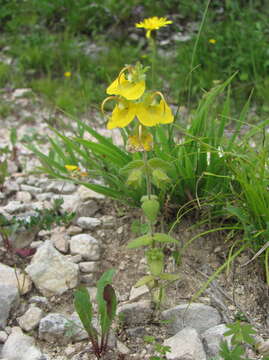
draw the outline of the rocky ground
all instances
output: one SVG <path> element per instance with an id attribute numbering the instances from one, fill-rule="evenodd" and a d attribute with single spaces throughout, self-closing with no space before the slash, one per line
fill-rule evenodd
<path id="1" fill-rule="evenodd" d="M 0 148 L 11 147 L 9 137 L 10 129 L 14 126 L 17 130 L 16 158 L 9 156 L 9 175 L 6 179 L 0 197 L 0 214 L 11 220 L 13 216 L 26 219 L 35 214 L 36 209 L 49 209 L 54 200 L 60 197 L 64 200 L 62 211 L 75 211 L 77 216 L 66 226 L 54 226 L 51 230 L 25 231 L 18 229 L 10 239 L 10 249 L 4 242 L 4 238 L 0 236 L 0 360 L 79 360 L 94 359 L 86 333 L 82 331 L 80 321 L 74 311 L 73 300 L 74 289 L 80 284 L 86 285 L 93 299 L 96 292 L 96 282 L 102 272 L 110 268 L 116 268 L 116 274 L 113 282 L 119 302 L 118 312 L 119 318 L 110 337 L 110 350 L 107 359 L 149 359 L 154 353 L 153 345 L 146 344 L 143 339 L 145 335 L 153 335 L 158 343 L 170 346 L 172 351 L 167 354 L 167 359 L 182 360 L 208 360 L 217 355 L 219 343 L 224 338 L 223 334 L 227 329 L 225 324 L 243 316 L 257 331 L 257 352 L 246 348 L 249 358 L 262 359 L 262 355 L 269 351 L 268 330 L 269 326 L 268 289 L 265 284 L 261 266 L 258 262 L 253 262 L 247 266 L 243 266 L 253 255 L 246 253 L 236 259 L 229 272 L 221 274 L 195 302 L 189 303 L 192 297 L 213 272 L 224 262 L 228 252 L 229 245 L 220 234 L 197 239 L 183 256 L 181 265 L 177 267 L 172 262 L 168 264 L 168 268 L 181 274 L 181 278 L 169 288 L 166 304 L 159 314 L 160 322 L 154 318 L 148 291 L 143 287 L 137 289 L 132 286 L 146 271 L 146 263 L 142 251 L 127 250 L 126 243 L 135 235 L 130 231 L 133 220 L 140 217 L 139 212 L 119 205 L 83 187 L 50 179 L 45 175 L 36 175 L 32 173 L 38 162 L 24 144 L 37 140 L 45 152 L 48 147 L 45 135 L 50 133 L 49 124 L 57 118 L 59 122 L 60 115 L 52 112 L 26 90 L 18 89 L 6 92 L 5 101 L 9 103 L 11 111 L 6 118 L 1 120 L 0 137 Z M 193 230 L 189 230 L 191 223 L 188 219 L 181 222 L 175 229 L 174 236 L 183 244 L 195 234 Z M 26 248 L 28 252 L 13 252 L 14 249 Z"/>

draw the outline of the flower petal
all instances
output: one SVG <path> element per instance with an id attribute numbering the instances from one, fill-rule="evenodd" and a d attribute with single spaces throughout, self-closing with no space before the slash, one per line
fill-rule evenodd
<path id="1" fill-rule="evenodd" d="M 126 126 L 134 119 L 135 115 L 135 104 L 125 101 L 123 102 L 119 102 L 114 108 L 112 112 L 112 115 L 108 122 L 107 127 L 109 129 L 118 128 L 116 127 L 122 128 Z"/>
<path id="2" fill-rule="evenodd" d="M 145 81 L 133 82 L 131 82 L 126 79 L 124 74 L 123 74 L 116 79 L 115 79 L 107 89 L 106 92 L 110 95 L 114 94 L 115 95 L 120 95 L 124 97 L 128 100 L 135 100 L 141 97 L 143 94 L 145 90 Z"/>

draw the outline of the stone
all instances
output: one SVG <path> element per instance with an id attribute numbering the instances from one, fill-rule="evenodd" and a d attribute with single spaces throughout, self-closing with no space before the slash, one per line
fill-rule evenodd
<path id="1" fill-rule="evenodd" d="M 41 340 L 44 340 L 50 343 L 54 343 L 56 342 L 62 344 L 66 344 L 70 341 L 70 337 L 65 336 L 69 322 L 67 318 L 63 315 L 58 313 L 51 313 L 46 316 L 42 318 L 39 324 L 38 335 Z"/>
<path id="2" fill-rule="evenodd" d="M 204 351 L 203 346 L 198 333 L 194 328 L 187 327 L 177 333 L 173 336 L 165 340 L 163 344 L 170 347 L 171 351 L 166 353 L 166 358 L 169 360 L 206 360 L 206 355 Z"/>
<path id="3" fill-rule="evenodd" d="M 2 357 L 8 360 L 40 360 L 44 357 L 41 352 L 35 345 L 34 338 L 24 334 L 19 327 L 14 327 L 10 335 L 5 343 L 3 347 L 2 353 Z"/>
<path id="4" fill-rule="evenodd" d="M 10 236 L 10 238 L 9 238 L 11 243 L 14 248 L 21 249 L 29 246 L 34 240 L 38 232 L 38 228 L 36 226 L 35 228 L 33 227 L 29 229 L 22 227 L 21 227 Z"/>
<path id="5" fill-rule="evenodd" d="M 69 226 L 67 230 L 67 234 L 71 236 L 76 235 L 82 232 L 82 229 L 79 227 L 74 225 L 70 225 L 72 226 Z"/>
<path id="6" fill-rule="evenodd" d="M 48 299 L 46 297 L 38 296 L 33 296 L 29 299 L 29 303 L 32 304 L 36 304 L 44 310 L 45 309 L 49 309 L 50 307 L 50 305 Z"/>
<path id="7" fill-rule="evenodd" d="M 126 355 L 130 353 L 131 351 L 125 344 L 118 340 L 117 341 L 116 346 L 117 344 L 117 349 L 119 352 L 120 353 Z"/>
<path id="8" fill-rule="evenodd" d="M 33 91 L 29 88 L 18 88 L 14 90 L 12 95 L 14 99 L 21 97 L 24 97 L 25 95 L 30 93 L 31 92 Z"/>
<path id="9" fill-rule="evenodd" d="M 81 186 L 78 187 L 78 193 L 80 197 L 81 200 L 84 201 L 91 199 L 104 199 L 105 197 L 105 196 L 94 191 L 81 185 Z"/>
<path id="10" fill-rule="evenodd" d="M 145 285 L 138 287 L 132 287 L 130 292 L 129 301 L 132 301 L 140 299 L 143 296 L 147 294 L 147 295 L 149 294 L 149 290 L 147 286 Z"/>
<path id="11" fill-rule="evenodd" d="M 100 249 L 99 242 L 93 237 L 87 234 L 77 234 L 79 235 L 72 236 L 70 242 L 70 251 L 72 255 L 77 255 L 77 254 L 81 255 L 83 259 L 93 261 L 99 260 L 100 258 Z"/>
<path id="12" fill-rule="evenodd" d="M 138 325 L 143 325 L 149 322 L 151 318 L 153 311 L 151 307 L 151 302 L 147 300 L 146 300 L 134 303 L 125 304 L 118 306 L 117 313 L 120 319 L 120 321 L 125 325 L 123 326 L 132 327 Z"/>
<path id="13" fill-rule="evenodd" d="M 191 327 L 195 329 L 200 333 L 204 332 L 211 327 L 215 326 L 221 323 L 221 317 L 218 311 L 214 308 L 210 306 L 199 303 L 193 303 L 189 304 L 183 304 L 170 309 L 166 310 L 162 312 L 161 316 L 163 320 L 171 320 L 167 325 L 169 335 L 174 335 L 185 327 Z"/>
<path id="14" fill-rule="evenodd" d="M 94 274 L 90 273 L 92 274 L 84 274 L 80 276 L 80 278 L 81 282 L 86 284 L 87 285 L 94 285 L 94 284 L 96 281 Z"/>
<path id="15" fill-rule="evenodd" d="M 98 212 L 99 208 L 99 206 L 95 200 L 88 200 L 90 201 L 82 202 L 77 211 L 76 213 L 77 217 L 84 217 L 93 216 Z"/>
<path id="16" fill-rule="evenodd" d="M 8 286 L 16 288 L 20 294 L 24 295 L 28 293 L 31 289 L 32 287 L 32 283 L 29 277 L 25 272 L 23 272 L 18 268 L 14 269 L 4 264 L 0 264 L 0 289 L 2 285 L 4 286 Z"/>
<path id="17" fill-rule="evenodd" d="M 4 331 L 0 331 L 0 343 L 5 343 L 8 337 L 8 334 Z M 1 351 L 0 353 L 1 355 Z"/>
<path id="18" fill-rule="evenodd" d="M 21 317 L 17 318 L 18 323 L 22 329 L 26 331 L 27 332 L 32 330 L 36 328 L 38 325 L 41 319 L 42 319 L 43 313 L 42 309 L 39 308 L 35 306 L 31 306 Z"/>
<path id="19" fill-rule="evenodd" d="M 27 211 L 29 208 L 26 203 L 22 203 L 19 201 L 10 201 L 4 208 L 5 211 L 10 214 L 16 214 L 22 212 Z"/>
<path id="20" fill-rule="evenodd" d="M 86 230 L 90 230 L 95 228 L 101 224 L 101 221 L 99 219 L 92 217 L 79 217 L 77 220 L 77 225 L 81 227 L 81 228 Z"/>
<path id="21" fill-rule="evenodd" d="M 51 239 L 52 242 L 56 249 L 63 253 L 67 253 L 69 248 L 69 243 L 70 237 L 64 232 L 56 232 L 52 234 Z"/>
<path id="22" fill-rule="evenodd" d="M 269 339 L 267 339 L 267 340 L 259 342 L 260 343 L 256 344 L 256 348 L 260 354 L 262 354 L 264 356 L 269 356 Z"/>
<path id="23" fill-rule="evenodd" d="M 229 347 L 231 343 L 231 337 L 233 336 L 227 336 L 229 337 L 224 336 L 224 333 L 229 330 L 226 326 L 225 324 L 220 324 L 218 325 L 210 328 L 201 334 L 201 336 L 204 346 L 206 353 L 209 358 L 217 356 L 219 354 L 220 346 L 221 342 L 227 340 Z"/>
<path id="24" fill-rule="evenodd" d="M 114 216 L 108 215 L 103 215 L 100 219 L 102 223 L 102 226 L 105 228 L 113 228 L 115 224 L 115 220 Z"/>
<path id="25" fill-rule="evenodd" d="M 42 193 L 42 189 L 38 187 L 25 184 L 21 184 L 21 189 L 23 192 L 27 192 L 31 194 L 32 195 L 36 195 Z"/>
<path id="26" fill-rule="evenodd" d="M 31 201 L 32 197 L 30 193 L 31 192 L 24 191 L 20 191 L 16 193 L 16 200 L 20 202 L 26 202 L 26 203 Z"/>
<path id="27" fill-rule="evenodd" d="M 143 338 L 146 334 L 146 330 L 144 326 L 137 326 L 139 327 L 131 328 L 126 329 L 126 333 L 129 337 L 138 338 Z"/>
<path id="28" fill-rule="evenodd" d="M 80 271 L 86 273 L 90 273 L 97 272 L 99 270 L 98 266 L 99 268 L 99 263 L 95 262 L 91 261 L 93 262 L 80 262 L 79 265 Z"/>
<path id="29" fill-rule="evenodd" d="M 76 189 L 76 185 L 72 183 L 63 181 L 51 181 L 46 187 L 46 191 L 51 192 L 58 194 L 69 194 L 73 193 Z"/>
<path id="30" fill-rule="evenodd" d="M 50 241 L 45 241 L 45 243 L 37 249 L 37 251 L 33 257 L 30 265 L 27 266 L 25 270 L 28 273 L 35 285 L 44 296 L 49 296 L 57 294 L 60 295 L 68 290 L 77 286 L 78 282 L 78 265 L 71 262 L 63 255 L 54 248 Z"/>
<path id="31" fill-rule="evenodd" d="M 75 193 L 71 195 L 54 195 L 52 198 L 53 200 L 58 199 L 63 199 L 64 201 L 62 205 L 61 206 L 61 211 L 64 212 L 75 212 L 79 209 L 81 202 L 80 204 L 80 199 L 77 193 Z"/>
<path id="32" fill-rule="evenodd" d="M 19 294 L 18 290 L 16 286 L 4 285 L 6 284 L 1 283 L 0 286 L 0 329 L 5 329 L 10 312 L 16 308 L 19 304 Z"/>
<path id="33" fill-rule="evenodd" d="M 77 342 L 88 338 L 88 333 L 84 329 L 79 317 L 76 313 L 71 314 L 71 316 L 67 317 L 62 314 L 58 313 L 50 313 L 40 321 L 38 333 L 39 338 L 46 341 L 50 343 L 55 343 L 66 344 L 72 341 Z"/>

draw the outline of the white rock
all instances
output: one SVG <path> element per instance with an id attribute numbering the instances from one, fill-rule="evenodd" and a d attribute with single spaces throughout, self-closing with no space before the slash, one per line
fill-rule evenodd
<path id="1" fill-rule="evenodd" d="M 129 300 L 132 301 L 136 300 L 140 298 L 144 295 L 149 294 L 149 290 L 147 286 L 145 285 L 139 287 L 138 288 L 134 287 L 131 288 Z"/>
<path id="2" fill-rule="evenodd" d="M 17 318 L 17 320 L 21 328 L 27 332 L 32 330 L 37 327 L 41 319 L 42 319 L 43 313 L 42 309 L 39 308 L 35 306 L 31 306 L 21 317 Z"/>
<path id="3" fill-rule="evenodd" d="M 13 214 L 26 211 L 29 209 L 29 206 L 26 205 L 28 204 L 22 203 L 19 201 L 10 201 L 4 208 L 5 211 L 10 214 Z"/>
<path id="4" fill-rule="evenodd" d="M 7 333 L 4 331 L 0 331 L 0 343 L 5 343 L 8 337 Z"/>
<path id="5" fill-rule="evenodd" d="M 73 193 L 76 189 L 76 185 L 72 183 L 63 181 L 53 181 L 49 183 L 46 188 L 46 191 L 51 192 L 58 194 L 69 194 Z"/>
<path id="6" fill-rule="evenodd" d="M 40 350 L 35 346 L 34 338 L 23 334 L 23 333 L 19 327 L 14 327 L 11 334 L 8 338 L 4 345 L 2 352 L 2 356 L 8 360 L 39 360 L 42 358 L 42 354 Z"/>
<path id="7" fill-rule="evenodd" d="M 80 262 L 79 265 L 80 271 L 86 273 L 98 272 L 99 270 L 99 266 L 100 264 L 96 262 L 92 261 L 91 262 L 87 261 L 88 262 Z"/>
<path id="8" fill-rule="evenodd" d="M 77 220 L 77 225 L 81 227 L 81 228 L 86 230 L 90 230 L 95 228 L 101 224 L 101 221 L 99 219 L 92 217 L 79 217 Z"/>
<path id="9" fill-rule="evenodd" d="M 52 200 L 62 198 L 64 201 L 61 207 L 62 209 L 62 211 L 71 212 L 76 212 L 80 205 L 80 199 L 77 193 L 75 193 L 71 195 L 54 195 Z"/>
<path id="10" fill-rule="evenodd" d="M 14 287 L 18 290 L 20 294 L 24 295 L 30 291 L 32 287 L 32 283 L 28 275 L 23 272 L 18 268 L 14 269 L 6 265 L 2 264 L 0 264 L 0 285 L 2 284 L 6 286 L 9 286 Z"/>
<path id="11" fill-rule="evenodd" d="M 20 191 L 16 193 L 16 200 L 22 202 L 30 202 L 32 198 L 31 194 L 29 192 L 25 191 Z"/>
<path id="12" fill-rule="evenodd" d="M 153 311 L 151 307 L 151 302 L 147 300 L 143 300 L 145 301 L 141 301 L 134 303 L 120 305 L 117 310 L 117 313 L 122 320 L 124 324 L 125 325 L 129 327 L 145 324 L 151 319 Z"/>
<path id="13" fill-rule="evenodd" d="M 0 285 L 0 329 L 4 329 L 6 327 L 8 318 L 11 311 L 12 310 L 16 308 L 19 304 L 19 295 L 17 287 L 6 285 L 2 283 Z"/>
<path id="14" fill-rule="evenodd" d="M 69 241 L 70 239 L 68 235 L 67 236 L 65 232 L 57 232 L 52 234 L 51 239 L 52 242 L 56 248 L 58 250 L 63 253 L 67 253 L 69 248 Z"/>
<path id="15" fill-rule="evenodd" d="M 79 234 L 72 237 L 71 236 L 70 245 L 70 251 L 72 255 L 76 255 L 77 254 L 81 255 L 83 259 L 93 261 L 99 260 L 100 258 L 100 246 L 98 241 L 93 237 L 87 234 Z"/>
<path id="16" fill-rule="evenodd" d="M 18 88 L 14 90 L 13 95 L 12 93 L 13 98 L 17 98 L 22 97 L 31 92 L 33 91 L 29 88 Z"/>
<path id="17" fill-rule="evenodd" d="M 108 215 L 103 215 L 100 219 L 104 228 L 113 228 L 115 224 L 115 220 L 114 216 Z"/>
<path id="18" fill-rule="evenodd" d="M 200 334 L 211 327 L 218 325 L 221 321 L 220 315 L 216 309 L 210 306 L 199 303 L 192 303 L 190 304 L 183 304 L 167 310 L 163 311 L 161 315 L 164 320 L 173 320 L 167 324 L 169 334 L 173 335 L 180 331 L 185 327 L 190 327 L 196 329 Z"/>
<path id="19" fill-rule="evenodd" d="M 165 340 L 164 342 L 164 346 L 170 346 L 171 352 L 166 353 L 166 358 L 169 360 L 206 360 L 206 355 L 204 351 L 202 343 L 196 330 L 192 328 L 187 327 L 182 330 L 176 334 L 172 337 Z"/>
<path id="20" fill-rule="evenodd" d="M 81 200 L 84 201 L 91 199 L 104 199 L 105 197 L 104 195 L 97 193 L 90 189 L 86 188 L 86 187 L 81 185 L 78 189 L 78 193 L 79 195 Z"/>
<path id="21" fill-rule="evenodd" d="M 208 329 L 203 333 L 202 333 L 201 337 L 203 341 L 205 349 L 206 352 L 209 358 L 217 356 L 219 353 L 220 347 L 220 343 L 225 340 L 227 340 L 229 346 L 231 343 L 231 339 L 232 335 L 227 337 L 223 334 L 229 330 L 224 323 L 219 325 L 215 326 Z"/>
<path id="22" fill-rule="evenodd" d="M 50 241 L 46 241 L 43 245 L 39 247 L 36 253 L 33 257 L 30 265 L 26 267 L 26 271 L 30 276 L 36 286 L 44 296 L 49 296 L 57 294 L 61 295 L 62 294 L 69 289 L 76 287 L 78 283 L 78 265 L 67 260 L 66 257 L 59 253 L 53 246 Z"/>
<path id="23" fill-rule="evenodd" d="M 266 340 L 261 342 L 259 342 L 256 346 L 256 347 L 259 353 L 265 356 L 269 356 L 269 339 Z"/>
<path id="24" fill-rule="evenodd" d="M 38 187 L 25 184 L 21 184 L 21 190 L 29 193 L 33 195 L 40 194 L 42 191 L 43 190 Z"/>

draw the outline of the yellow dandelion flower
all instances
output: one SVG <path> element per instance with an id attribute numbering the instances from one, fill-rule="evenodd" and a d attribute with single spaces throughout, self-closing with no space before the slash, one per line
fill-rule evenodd
<path id="1" fill-rule="evenodd" d="M 80 169 L 79 168 L 79 167 L 75 165 L 65 165 L 66 170 L 72 172 Z"/>
<path id="2" fill-rule="evenodd" d="M 68 71 L 64 73 L 64 76 L 67 78 L 71 77 L 72 73 L 69 71 Z"/>
<path id="3" fill-rule="evenodd" d="M 217 40 L 212 38 L 212 39 L 207 40 L 209 41 L 209 43 L 214 44 L 216 44 Z"/>
<path id="4" fill-rule="evenodd" d="M 171 20 L 167 20 L 167 18 L 163 17 L 158 18 L 160 17 L 155 16 L 155 17 L 148 18 L 139 23 L 137 23 L 134 25 L 138 28 L 144 28 L 146 31 L 146 37 L 149 38 L 151 37 L 151 31 L 156 30 L 157 30 L 160 28 L 172 23 L 172 21 Z"/>

